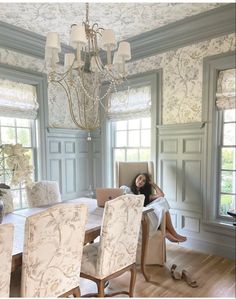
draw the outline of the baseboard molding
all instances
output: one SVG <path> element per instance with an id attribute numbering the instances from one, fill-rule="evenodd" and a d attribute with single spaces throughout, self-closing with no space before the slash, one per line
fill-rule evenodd
<path id="1" fill-rule="evenodd" d="M 226 244 L 209 242 L 210 241 L 193 239 L 189 237 L 188 236 L 188 240 L 185 242 L 180 244 L 180 246 L 204 253 L 209 254 L 220 256 L 234 260 L 235 260 L 235 246 L 236 245 L 232 246 Z"/>

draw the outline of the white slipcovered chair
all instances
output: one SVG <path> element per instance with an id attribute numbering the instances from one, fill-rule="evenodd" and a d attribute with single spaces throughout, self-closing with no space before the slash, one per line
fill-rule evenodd
<path id="1" fill-rule="evenodd" d="M 98 297 L 104 297 L 104 285 L 106 281 L 119 276 L 128 270 L 131 271 L 131 276 L 129 290 L 129 292 L 123 291 L 110 295 L 123 294 L 127 294 L 131 297 L 133 296 L 136 274 L 136 268 L 135 264 L 137 247 L 143 207 L 144 197 L 143 195 L 123 195 L 107 202 L 106 202 L 104 211 L 100 237 L 100 241 L 97 243 L 89 244 L 84 247 L 81 269 L 81 276 L 96 282 L 98 289 Z"/>
<path id="2" fill-rule="evenodd" d="M 13 296 L 32 297 L 50 297 L 67 296 L 71 294 L 80 297 L 80 291 L 79 286 L 80 276 L 81 260 L 82 256 L 85 230 L 85 225 L 87 218 L 87 206 L 76 204 L 62 204 L 53 206 L 42 212 L 31 216 L 26 219 L 24 246 L 22 262 L 21 287 L 21 291 L 19 290 L 12 292 Z"/>
<path id="3" fill-rule="evenodd" d="M 161 223 L 159 227 L 156 231 L 151 233 L 148 238 L 147 247 L 146 259 L 145 264 L 150 265 L 154 264 L 163 265 L 166 261 L 166 245 L 165 241 L 166 225 L 166 220 L 164 215 Z M 153 178 L 154 170 L 153 161 L 144 161 L 142 162 L 116 162 L 116 187 L 118 188 L 123 185 L 130 187 L 133 179 L 137 174 L 142 173 L 149 173 Z M 142 245 L 141 232 L 140 235 L 137 253 L 137 263 L 140 263 L 141 259 L 141 249 Z M 147 217 L 149 218 L 149 222 L 151 223 L 151 217 L 153 217 L 150 212 Z"/>
<path id="4" fill-rule="evenodd" d="M 36 182 L 31 186 L 26 188 L 27 196 L 29 207 L 37 207 L 41 206 L 54 204 L 60 202 L 61 202 L 61 197 L 59 187 L 57 181 L 38 181 L 40 182 Z"/>
<path id="5" fill-rule="evenodd" d="M 0 297 L 9 297 L 10 284 L 11 266 L 12 256 L 13 238 L 14 228 L 12 224 L 0 224 Z"/>

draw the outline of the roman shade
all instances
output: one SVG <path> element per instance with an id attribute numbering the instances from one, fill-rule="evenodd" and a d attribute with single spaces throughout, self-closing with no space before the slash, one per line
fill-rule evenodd
<path id="1" fill-rule="evenodd" d="M 147 85 L 145 86 L 133 87 L 129 89 L 123 91 L 119 91 L 115 93 L 112 93 L 109 100 L 110 102 L 108 106 L 108 119 L 114 121 L 121 120 L 125 120 L 137 118 L 147 117 L 151 115 L 151 86 Z"/>
<path id="2" fill-rule="evenodd" d="M 0 79 L 0 116 L 9 117 L 23 118 L 32 119 L 37 119 L 37 114 L 38 107 L 36 87 L 31 85 L 3 79 Z"/>
<path id="3" fill-rule="evenodd" d="M 222 110 L 223 109 L 235 109 L 236 107 L 236 82 L 235 84 L 236 78 L 236 69 L 227 69 L 229 70 L 224 70 L 219 72 L 219 74 L 217 82 L 216 105 L 218 109 Z"/>

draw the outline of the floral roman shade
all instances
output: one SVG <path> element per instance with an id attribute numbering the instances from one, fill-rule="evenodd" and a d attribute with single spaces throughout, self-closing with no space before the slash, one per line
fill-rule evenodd
<path id="1" fill-rule="evenodd" d="M 150 116 L 151 112 L 151 86 L 142 86 L 128 89 L 123 91 L 119 91 L 111 94 L 109 101 L 110 101 L 108 111 L 108 119 L 115 121 L 120 120 L 125 120 L 129 119 L 145 117 Z"/>
<path id="2" fill-rule="evenodd" d="M 0 116 L 12 117 L 32 119 L 36 119 L 37 117 L 38 104 L 37 99 L 36 87 L 34 86 L 4 79 L 0 79 Z"/>
<path id="3" fill-rule="evenodd" d="M 217 108 L 220 109 L 235 109 L 236 107 L 236 69 L 227 69 L 229 70 L 224 70 L 219 72 L 218 80 L 217 83 L 216 104 Z"/>

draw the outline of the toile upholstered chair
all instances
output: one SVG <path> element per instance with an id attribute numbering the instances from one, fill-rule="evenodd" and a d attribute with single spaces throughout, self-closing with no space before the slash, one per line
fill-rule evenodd
<path id="1" fill-rule="evenodd" d="M 40 182 L 36 182 L 31 186 L 26 188 L 27 196 L 28 203 L 29 207 L 37 207 L 41 206 L 54 204 L 60 202 L 61 202 L 61 197 L 59 187 L 57 181 L 38 181 Z"/>
<path id="2" fill-rule="evenodd" d="M 160 265 L 164 265 L 166 258 L 165 227 L 166 228 L 165 220 L 165 216 L 163 216 L 163 219 L 158 229 L 155 231 L 150 232 L 148 240 L 146 257 L 145 264 L 150 265 L 155 264 Z M 153 161 L 145 161 L 141 162 L 116 162 L 116 187 L 118 188 L 123 185 L 130 187 L 133 179 L 138 173 L 149 173 L 153 178 L 154 170 Z M 142 240 L 141 236 L 142 232 L 140 232 L 140 236 L 138 245 L 137 256 L 137 263 L 139 264 L 141 261 Z M 151 212 L 147 215 L 150 224 L 152 221 L 152 217 L 156 217 Z"/>
<path id="3" fill-rule="evenodd" d="M 11 266 L 12 256 L 13 238 L 14 228 L 12 224 L 0 224 L 0 297 L 9 297 L 10 285 Z"/>
<path id="4" fill-rule="evenodd" d="M 98 290 L 98 297 L 104 297 L 104 285 L 106 281 L 119 276 L 127 271 L 131 271 L 131 276 L 130 281 L 129 292 L 123 291 L 109 295 L 128 294 L 131 298 L 133 295 L 136 276 L 136 267 L 135 263 L 139 232 L 141 223 L 144 198 L 144 195 L 123 195 L 107 202 L 106 202 L 103 215 L 103 220 L 101 230 L 100 239 L 99 243 L 95 243 L 84 246 L 81 270 L 81 275 L 82 277 L 96 282 Z"/>
<path id="5" fill-rule="evenodd" d="M 61 296 L 65 297 L 72 294 L 79 298 L 80 292 L 79 286 L 81 262 L 85 231 L 85 225 L 87 218 L 87 206 L 76 204 L 61 204 L 50 207 L 46 210 L 31 216 L 26 219 L 25 228 L 25 235 L 22 265 L 21 284 L 21 293 L 14 291 L 14 296 L 19 297 L 20 294 L 23 297 L 57 297 Z"/>
<path id="6" fill-rule="evenodd" d="M 4 214 L 12 213 L 14 210 L 13 202 L 13 198 L 10 187 L 8 185 L 0 183 L 0 192 L 4 193 L 3 194 L 1 198 L 3 200 L 4 208 Z"/>

